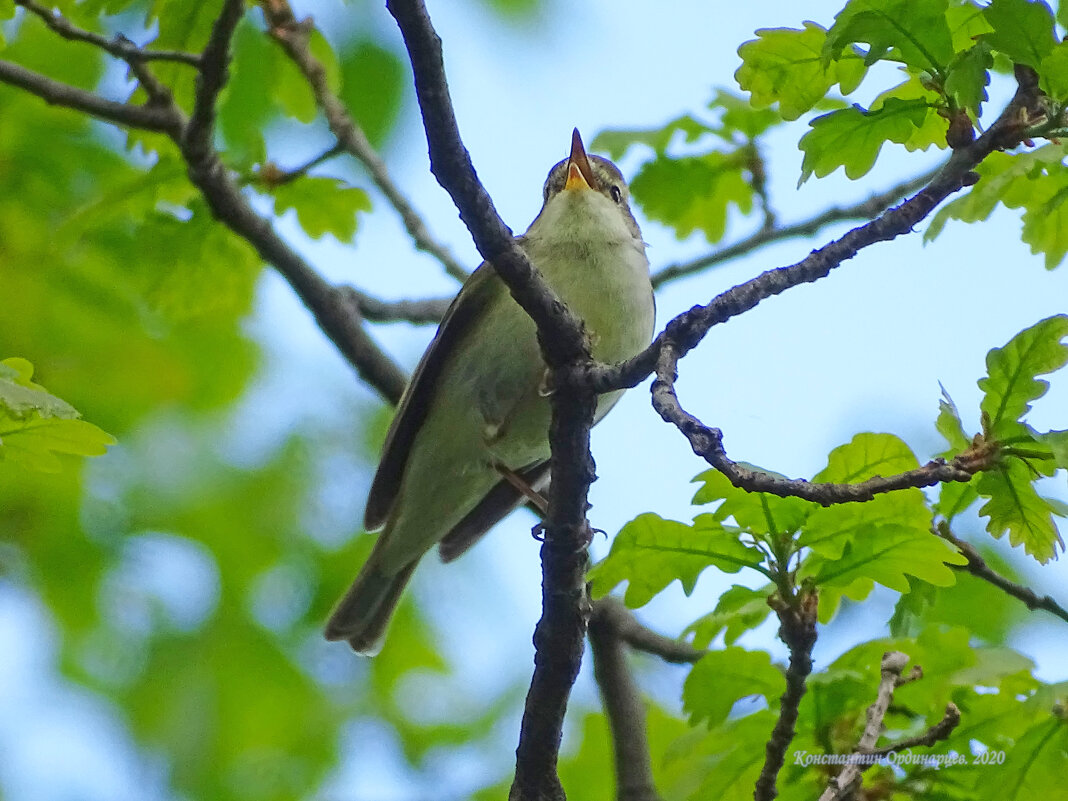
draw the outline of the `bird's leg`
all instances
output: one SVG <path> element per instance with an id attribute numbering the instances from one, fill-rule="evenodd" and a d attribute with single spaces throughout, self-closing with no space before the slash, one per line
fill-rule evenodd
<path id="1" fill-rule="evenodd" d="M 533 504 L 543 516 L 547 513 L 548 505 L 547 499 L 539 492 L 528 484 L 523 477 L 500 462 L 494 462 L 493 467 L 502 477 Z"/>

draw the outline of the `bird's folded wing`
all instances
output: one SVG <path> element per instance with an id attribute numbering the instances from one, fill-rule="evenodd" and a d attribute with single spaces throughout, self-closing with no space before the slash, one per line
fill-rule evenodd
<path id="1" fill-rule="evenodd" d="M 484 263 L 471 276 L 448 309 L 433 340 L 420 361 L 401 399 L 384 443 L 382 456 L 368 496 L 364 524 L 367 530 L 375 530 L 384 524 L 397 496 L 411 448 L 425 420 L 446 364 L 462 346 L 464 340 L 492 296 L 494 284 L 500 280 L 492 267 Z"/>
<path id="2" fill-rule="evenodd" d="M 439 555 L 443 562 L 452 561 L 464 553 L 482 537 L 486 532 L 523 502 L 526 498 L 511 482 L 502 479 L 439 543 Z M 546 460 L 516 472 L 533 490 L 541 492 L 548 486 L 550 461 Z"/>

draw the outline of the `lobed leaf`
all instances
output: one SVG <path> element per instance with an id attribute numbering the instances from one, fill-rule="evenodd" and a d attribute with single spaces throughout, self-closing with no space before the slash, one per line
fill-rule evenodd
<path id="1" fill-rule="evenodd" d="M 681 133 L 683 141 L 687 143 L 694 142 L 706 133 L 710 133 L 713 129 L 690 115 L 683 115 L 658 128 L 646 129 L 619 129 L 602 131 L 595 136 L 591 143 L 591 150 L 605 151 L 612 160 L 620 160 L 633 145 L 646 145 L 659 155 L 664 155 L 671 142 Z"/>
<path id="2" fill-rule="evenodd" d="M 735 645 L 708 653 L 697 662 L 688 675 L 683 688 L 683 708 L 689 714 L 691 727 L 705 721 L 710 729 L 724 723 L 735 703 L 746 696 L 762 695 L 770 705 L 775 704 L 786 687 L 782 672 L 772 664 L 770 654 L 764 651 L 748 651 Z"/>
<path id="3" fill-rule="evenodd" d="M 344 180 L 319 176 L 305 176 L 276 187 L 272 193 L 275 200 L 275 214 L 280 216 L 290 209 L 294 209 L 299 223 L 308 236 L 318 239 L 328 233 L 343 242 L 351 242 L 357 230 L 357 213 L 371 210 L 370 196 L 362 189 L 350 186 Z"/>
<path id="4" fill-rule="evenodd" d="M 995 470 L 985 471 L 978 479 L 977 488 L 979 495 L 989 500 L 979 510 L 980 515 L 988 518 L 987 531 L 994 537 L 999 539 L 1008 532 L 1010 544 L 1014 547 L 1022 545 L 1027 553 L 1043 564 L 1056 557 L 1058 548 L 1063 551 L 1064 543 L 1053 518 L 1064 514 L 1060 506 L 1038 494 L 1033 482 L 1037 477 L 1026 462 L 1016 458 L 1006 460 Z"/>
<path id="5" fill-rule="evenodd" d="M 725 475 L 717 470 L 711 469 L 698 475 L 694 480 L 704 482 L 695 494 L 692 503 L 698 505 L 722 501 L 713 512 L 715 519 L 722 521 L 732 517 L 744 531 L 759 537 L 791 535 L 799 530 L 810 513 L 821 507 L 816 503 L 793 497 L 784 498 L 766 493 L 749 492 L 732 485 Z"/>
<path id="6" fill-rule="evenodd" d="M 859 57 L 849 54 L 828 61 L 823 58 L 827 31 L 814 23 L 805 21 L 803 30 L 784 28 L 756 30 L 757 39 L 743 43 L 737 51 L 743 62 L 735 74 L 739 87 L 751 93 L 753 107 L 762 108 L 777 103 L 783 119 L 795 120 L 822 100 L 836 83 L 844 95 L 852 92 L 863 78 L 866 68 Z"/>
<path id="7" fill-rule="evenodd" d="M 903 62 L 911 68 L 933 72 L 942 72 L 953 56 L 953 43 L 946 17 L 947 0 L 851 0 L 836 17 L 835 22 L 828 32 L 824 49 L 824 60 L 838 58 L 844 49 L 854 43 L 864 43 L 870 46 L 865 58 L 866 66 L 885 59 Z"/>
<path id="8" fill-rule="evenodd" d="M 756 590 L 740 585 L 734 585 L 721 595 L 713 612 L 697 620 L 687 628 L 683 635 L 693 633 L 693 646 L 698 649 L 707 649 L 721 631 L 725 631 L 724 641 L 726 645 L 731 645 L 745 632 L 761 625 L 771 612 L 768 599 L 774 589 L 771 584 Z"/>
<path id="9" fill-rule="evenodd" d="M 726 572 L 735 573 L 744 567 L 757 568 L 762 562 L 763 556 L 760 551 L 739 541 L 737 533 L 726 529 L 710 515 L 701 515 L 692 526 L 680 522 L 664 519 L 653 513 L 646 513 L 627 523 L 615 538 L 609 555 L 590 570 L 591 593 L 596 597 L 602 597 L 623 581 L 629 582 L 623 601 L 632 608 L 644 605 L 675 580 L 680 581 L 687 595 L 693 591 L 698 577 L 706 568 L 714 566 Z"/>
<path id="10" fill-rule="evenodd" d="M 994 29 L 983 38 L 993 48 L 1005 54 L 1015 63 L 1025 64 L 1037 69 L 1045 57 L 1052 51 L 1057 40 L 1052 12 L 1046 3 L 1033 0 L 993 0 L 983 11 L 984 20 Z"/>
<path id="11" fill-rule="evenodd" d="M 800 577 L 810 577 L 820 591 L 820 619 L 824 622 L 830 619 L 841 595 L 859 601 L 867 597 L 877 583 L 902 593 L 910 592 L 909 575 L 938 586 L 948 586 L 954 584 L 955 576 L 949 565 L 966 565 L 967 559 L 951 545 L 929 532 L 890 523 L 871 527 L 846 543 L 840 555 L 834 558 L 817 554 L 806 559 L 799 573 Z"/>
<path id="12" fill-rule="evenodd" d="M 43 387 L 32 382 L 33 365 L 25 359 L 9 358 L 0 362 L 0 461 L 11 460 L 28 469 L 44 472 L 59 472 L 62 464 L 55 454 L 95 456 L 105 453 L 108 445 L 116 443 L 114 437 L 88 422 L 78 419 L 79 413 L 68 403 L 50 393 Z"/>
<path id="13" fill-rule="evenodd" d="M 989 436 L 997 437 L 1016 432 L 1017 424 L 1031 409 L 1031 402 L 1046 394 L 1049 384 L 1036 376 L 1053 372 L 1068 363 L 1068 346 L 1063 341 L 1068 335 L 1068 315 L 1053 315 L 1018 333 L 1004 347 L 991 349 L 986 358 L 988 376 L 979 380 L 978 384 L 984 395 L 979 406 L 990 422 Z"/>
<path id="14" fill-rule="evenodd" d="M 631 191 L 649 218 L 670 226 L 680 239 L 700 230 L 710 242 L 718 241 L 725 234 L 729 208 L 733 205 L 746 214 L 752 210 L 753 190 L 745 177 L 746 160 L 741 153 L 723 153 L 715 151 L 704 155 L 675 158 L 661 157 L 645 164 L 631 183 Z"/>
<path id="15" fill-rule="evenodd" d="M 889 97 L 881 107 L 869 111 L 856 105 L 817 117 L 810 122 L 811 130 L 802 137 L 799 146 L 804 153 L 801 183 L 813 175 L 824 177 L 840 167 L 844 167 L 846 175 L 854 180 L 866 174 L 873 166 L 885 141 L 906 144 L 924 124 L 928 116 L 929 104 L 921 99 L 904 100 Z"/>

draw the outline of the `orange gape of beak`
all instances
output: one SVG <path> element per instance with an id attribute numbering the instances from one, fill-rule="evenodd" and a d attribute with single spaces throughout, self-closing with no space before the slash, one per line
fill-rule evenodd
<path id="1" fill-rule="evenodd" d="M 578 129 L 574 128 L 572 138 L 572 146 L 568 164 L 568 173 L 564 188 L 568 190 L 591 189 L 594 181 L 592 168 L 586 153 Z"/>

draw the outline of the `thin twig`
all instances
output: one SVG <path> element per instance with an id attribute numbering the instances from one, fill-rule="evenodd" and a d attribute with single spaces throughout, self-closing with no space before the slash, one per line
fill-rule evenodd
<path id="1" fill-rule="evenodd" d="M 452 298 L 435 298 L 420 300 L 383 301 L 353 287 L 339 287 L 338 291 L 345 293 L 358 309 L 363 318 L 369 321 L 381 323 L 402 321 L 417 324 L 430 324 L 440 322 L 452 301 Z"/>
<path id="2" fill-rule="evenodd" d="M 915 665 L 907 675 L 902 673 L 910 658 L 906 654 L 899 652 L 887 652 L 882 656 L 880 680 L 876 700 L 867 710 L 865 728 L 853 752 L 855 759 L 851 759 L 837 776 L 832 778 L 818 801 L 852 801 L 860 783 L 862 773 L 884 755 L 891 751 L 916 745 L 932 745 L 936 742 L 947 737 L 960 722 L 960 713 L 954 704 L 948 704 L 943 720 L 930 728 L 924 735 L 900 742 L 887 749 L 876 749 L 875 744 L 883 732 L 885 716 L 889 708 L 896 688 L 922 677 L 922 669 Z"/>
<path id="3" fill-rule="evenodd" d="M 108 100 L 95 94 L 52 79 L 12 63 L 0 60 L 0 82 L 20 88 L 38 97 L 46 103 L 69 108 L 125 127 L 172 134 L 175 130 L 176 118 L 167 110 L 154 103 L 135 105 Z"/>
<path id="4" fill-rule="evenodd" d="M 957 547 L 967 559 L 967 565 L 951 565 L 955 569 L 969 573 L 984 580 L 1025 604 L 1029 610 L 1045 610 L 1068 623 L 1068 610 L 1059 604 L 1048 595 L 1040 596 L 1028 587 L 1014 582 L 996 572 L 986 562 L 973 545 L 954 536 L 946 524 L 943 522 L 935 528 L 937 534 Z"/>
<path id="5" fill-rule="evenodd" d="M 111 39 L 96 33 L 77 27 L 58 11 L 54 11 L 31 0 L 14 0 L 15 4 L 23 7 L 44 21 L 46 25 L 63 38 L 73 41 L 79 41 L 91 44 L 126 62 L 168 61 L 186 64 L 195 67 L 200 66 L 200 55 L 174 50 L 152 50 L 143 48 L 120 35 Z"/>
<path id="6" fill-rule="evenodd" d="M 687 643 L 662 635 L 641 624 L 635 616 L 622 602 L 611 596 L 607 596 L 594 603 L 594 614 L 599 616 L 606 624 L 610 625 L 616 637 L 634 649 L 657 656 L 670 663 L 679 664 L 693 664 L 708 652 L 694 648 Z"/>
<path id="7" fill-rule="evenodd" d="M 312 53 L 309 44 L 309 37 L 312 27 L 311 18 L 297 22 L 287 0 L 266 0 L 262 3 L 270 35 L 276 40 L 305 77 L 339 145 L 363 164 L 374 184 L 398 213 L 406 230 L 418 250 L 428 253 L 439 261 L 449 275 L 462 282 L 468 277 L 469 271 L 455 259 L 447 247 L 433 237 L 423 219 L 393 180 L 387 167 L 359 125 L 347 110 L 339 97 L 331 91 L 324 67 Z"/>
<path id="8" fill-rule="evenodd" d="M 901 683 L 903 670 L 909 659 L 905 653 L 895 651 L 885 653 L 882 658 L 880 680 L 876 700 L 867 710 L 865 728 L 854 750 L 856 754 L 870 754 L 883 730 L 883 722 L 897 686 Z M 849 797 L 859 783 L 863 769 L 861 765 L 851 762 L 835 777 L 834 776 L 818 801 L 838 801 Z"/>
<path id="9" fill-rule="evenodd" d="M 257 173 L 246 176 L 242 182 L 246 184 L 255 183 L 262 184 L 269 189 L 290 183 L 308 174 L 312 169 L 345 152 L 340 143 L 337 143 L 330 148 L 297 167 L 287 170 L 282 170 L 272 163 L 265 164 Z"/>
<path id="10" fill-rule="evenodd" d="M 612 739 L 616 780 L 616 801 L 662 801 L 653 781 L 650 751 L 646 731 L 646 708 L 630 670 L 627 665 L 623 637 L 617 624 L 634 618 L 616 598 L 607 597 L 594 603 L 588 632 L 593 658 L 594 676 L 600 690 Z"/>
<path id="11" fill-rule="evenodd" d="M 812 670 L 812 652 L 817 639 L 817 619 L 818 597 L 815 591 L 804 589 L 789 602 L 775 594 L 768 600 L 780 619 L 779 637 L 789 648 L 790 659 L 786 674 L 786 689 L 780 700 L 780 712 L 765 748 L 765 761 L 754 788 L 754 801 L 772 801 L 777 795 L 777 779 L 785 761 L 786 752 L 794 737 L 800 704 L 806 690 L 806 681 Z"/>
<path id="12" fill-rule="evenodd" d="M 922 734 L 901 740 L 889 746 L 872 750 L 870 753 L 874 756 L 885 756 L 915 747 L 931 747 L 937 742 L 947 739 L 952 732 L 959 724 L 961 720 L 961 713 L 958 707 L 952 702 L 947 705 L 943 718 L 937 723 L 930 727 Z"/>
<path id="13" fill-rule="evenodd" d="M 665 266 L 651 275 L 654 287 L 694 274 L 712 266 L 732 260 L 773 242 L 812 236 L 824 228 L 837 222 L 871 219 L 883 212 L 894 202 L 920 189 L 930 183 L 938 173 L 936 169 L 898 184 L 851 206 L 831 208 L 806 220 L 784 226 L 763 227 L 755 233 L 733 244 L 692 260 Z"/>

